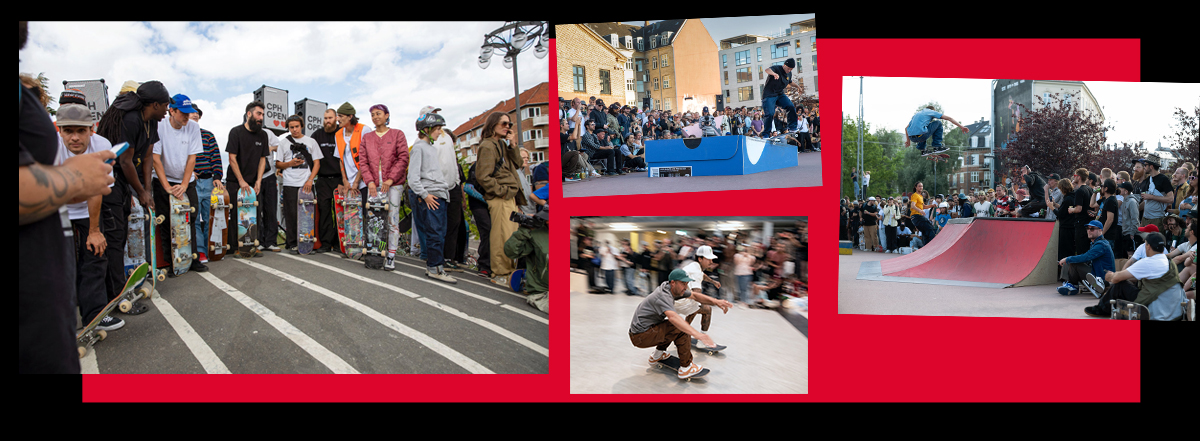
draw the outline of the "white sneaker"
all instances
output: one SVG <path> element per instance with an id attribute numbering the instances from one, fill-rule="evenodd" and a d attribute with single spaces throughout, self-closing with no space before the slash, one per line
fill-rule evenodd
<path id="1" fill-rule="evenodd" d="M 1084 286 L 1098 299 L 1101 297 L 1105 289 L 1104 281 L 1093 274 L 1088 273 L 1084 278 L 1083 281 Z"/>
<path id="2" fill-rule="evenodd" d="M 689 366 L 685 367 L 681 367 L 678 372 L 677 376 L 681 379 L 689 378 L 698 374 L 704 370 L 702 366 L 697 363 L 693 361 Z"/>

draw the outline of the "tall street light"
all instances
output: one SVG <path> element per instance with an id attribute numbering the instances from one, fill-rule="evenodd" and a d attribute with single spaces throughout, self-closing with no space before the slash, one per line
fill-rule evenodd
<path id="1" fill-rule="evenodd" d="M 517 147 L 522 148 L 521 119 L 517 65 L 517 55 L 533 47 L 535 55 L 539 60 L 547 57 L 549 33 L 548 23 L 544 21 L 523 21 L 521 22 L 506 22 L 504 26 L 493 31 L 485 36 L 478 62 L 481 68 L 486 69 L 490 64 L 490 60 L 493 55 L 502 57 L 504 67 L 512 69 L 514 78 L 515 110 L 516 115 L 514 129 L 516 133 Z"/>

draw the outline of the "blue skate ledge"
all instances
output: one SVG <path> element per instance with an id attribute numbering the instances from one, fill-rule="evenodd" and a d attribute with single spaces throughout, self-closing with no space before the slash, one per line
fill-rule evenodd
<path id="1" fill-rule="evenodd" d="M 668 167 L 691 167 L 691 176 L 743 175 L 790 167 L 798 166 L 797 147 L 786 144 L 772 144 L 760 139 L 741 136 L 721 136 L 715 137 L 646 141 L 646 159 L 649 176 L 654 176 L 655 168 Z"/>

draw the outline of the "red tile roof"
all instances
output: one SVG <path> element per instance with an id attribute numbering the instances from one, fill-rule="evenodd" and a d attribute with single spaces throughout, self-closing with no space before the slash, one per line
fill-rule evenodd
<path id="1" fill-rule="evenodd" d="M 510 113 L 514 112 L 515 104 L 513 99 L 509 99 L 501 102 L 492 108 L 472 118 L 452 131 L 457 138 L 483 125 L 488 115 L 493 112 L 499 112 Z M 544 105 L 548 105 L 548 82 L 544 82 L 521 93 L 520 97 L 521 105 L 526 107 Z"/>

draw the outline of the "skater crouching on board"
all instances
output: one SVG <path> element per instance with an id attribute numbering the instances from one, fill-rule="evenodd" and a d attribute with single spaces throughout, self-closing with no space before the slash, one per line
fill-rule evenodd
<path id="1" fill-rule="evenodd" d="M 928 106 L 914 115 L 906 129 L 905 147 L 909 147 L 913 142 L 917 143 L 917 148 L 923 155 L 944 153 L 949 150 L 943 143 L 942 123 L 936 119 L 944 119 L 960 127 L 963 133 L 969 133 L 968 129 L 952 118 L 936 111 L 932 106 Z M 932 140 L 932 150 L 926 152 L 926 144 Z"/>
<path id="2" fill-rule="evenodd" d="M 689 288 L 689 283 L 693 281 L 683 269 L 675 269 L 670 274 L 667 281 L 663 282 L 639 304 L 635 311 L 629 332 L 631 342 L 635 347 L 642 348 L 656 347 L 648 361 L 651 365 L 670 358 L 670 354 L 665 352 L 669 345 L 674 343 L 679 354 L 680 366 L 678 373 L 679 378 L 688 378 L 701 372 L 704 368 L 698 364 L 692 362 L 691 341 L 692 336 L 707 345 L 715 346 L 713 340 L 705 334 L 691 327 L 675 309 L 675 300 L 693 297 L 700 302 L 715 305 L 713 298 L 692 292 Z"/>
<path id="3" fill-rule="evenodd" d="M 717 267 L 716 256 L 709 245 L 698 246 L 695 252 L 695 260 L 689 260 L 682 263 L 679 268 L 684 270 L 692 281 L 687 285 L 692 292 L 692 297 L 679 298 L 675 302 L 675 310 L 686 316 L 685 320 L 689 325 L 697 314 L 701 315 L 701 332 L 707 332 L 710 325 L 712 311 L 710 305 L 720 307 L 726 314 L 732 305 L 729 301 L 715 299 L 703 294 L 703 282 L 707 282 L 720 289 L 721 283 L 713 280 L 704 273 Z M 698 342 L 698 348 L 705 349 L 722 348 L 703 342 Z"/>

